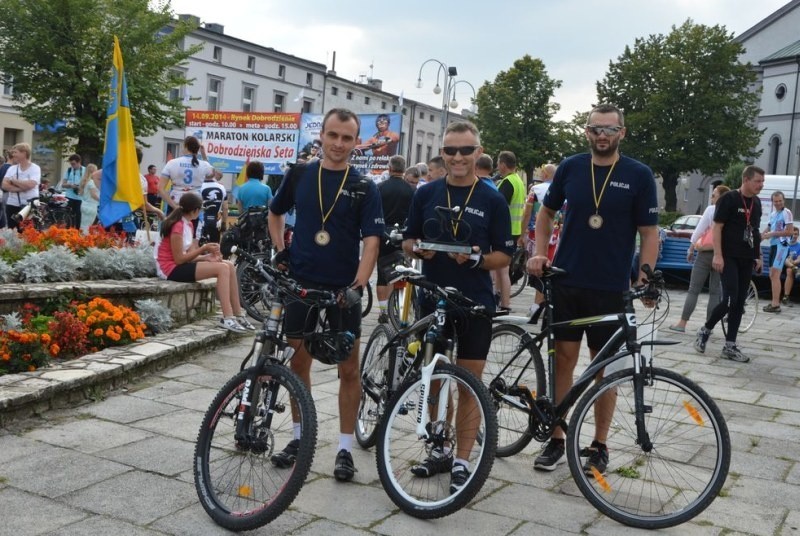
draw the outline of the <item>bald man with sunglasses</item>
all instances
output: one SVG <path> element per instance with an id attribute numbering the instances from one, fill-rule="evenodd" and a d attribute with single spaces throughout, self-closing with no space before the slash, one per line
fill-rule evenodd
<path id="1" fill-rule="evenodd" d="M 502 195 L 476 176 L 476 159 L 482 155 L 479 132 L 473 124 L 465 121 L 452 123 L 446 128 L 441 151 L 447 170 L 446 177 L 417 190 L 412 200 L 403 247 L 406 254 L 423 259 L 423 272 L 429 280 L 443 287 L 454 287 L 468 297 L 485 306 L 488 311 L 494 311 L 495 307 L 490 271 L 509 266 L 513 244 L 511 236 L 509 207 Z M 463 487 L 470 475 L 469 454 L 475 442 L 475 427 L 468 419 L 475 407 L 472 397 L 460 397 L 456 417 L 456 451 L 434 448 L 428 457 L 410 469 L 419 479 L 445 472 L 451 472 L 450 491 L 454 493 Z M 446 336 L 457 335 L 456 363 L 480 379 L 491 342 L 491 320 L 487 317 L 463 316 L 447 316 Z M 420 240 L 469 246 L 471 254 L 453 253 L 419 249 Z M 435 304 L 429 298 L 420 304 L 423 316 L 433 312 Z M 444 212 L 450 216 L 443 222 L 439 217 Z"/>

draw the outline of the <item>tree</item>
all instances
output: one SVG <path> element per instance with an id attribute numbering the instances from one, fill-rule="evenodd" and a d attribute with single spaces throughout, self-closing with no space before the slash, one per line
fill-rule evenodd
<path id="1" fill-rule="evenodd" d="M 585 134 L 585 125 L 587 124 L 589 112 L 576 112 L 570 121 L 558 121 L 553 124 L 552 131 L 554 135 L 555 147 L 555 154 L 550 160 L 556 164 L 568 156 L 575 154 L 588 151 L 588 143 Z"/>
<path id="2" fill-rule="evenodd" d="M 708 175 L 723 172 L 730 162 L 755 156 L 760 133 L 753 123 L 758 114 L 760 95 L 750 89 L 756 78 L 750 66 L 739 63 L 738 58 L 743 49 L 722 26 L 697 25 L 688 20 L 668 34 L 636 39 L 633 48 L 627 47 L 616 63 L 611 62 L 604 79 L 596 85 L 599 101 L 613 103 L 625 112 L 627 134 L 622 146 L 623 151 L 651 166 L 662 177 L 667 211 L 676 210 L 676 185 L 680 174 L 695 171 Z"/>
<path id="3" fill-rule="evenodd" d="M 180 100 L 170 100 L 168 89 L 189 83 L 178 67 L 200 47 L 179 48 L 183 38 L 196 27 L 190 22 L 173 20 L 169 1 L 163 1 L 151 8 L 147 0 L 3 0 L 0 4 L 0 82 L 12 85 L 14 106 L 26 121 L 40 125 L 65 124 L 50 135 L 49 144 L 60 151 L 76 151 L 88 161 L 96 162 L 102 153 L 113 50 L 113 36 L 117 35 L 120 40 L 136 136 L 145 137 L 162 128 L 183 123 L 184 108 Z"/>
<path id="4" fill-rule="evenodd" d="M 481 132 L 481 141 L 487 153 L 496 155 L 500 150 L 510 150 L 516 155 L 519 168 L 529 171 L 535 166 L 552 159 L 557 154 L 552 118 L 559 108 L 557 103 L 551 102 L 555 89 L 561 86 L 561 81 L 550 78 L 542 61 L 527 55 L 514 62 L 513 67 L 498 74 L 493 82 L 485 82 L 478 91 L 476 101 L 478 111 L 475 121 Z"/>

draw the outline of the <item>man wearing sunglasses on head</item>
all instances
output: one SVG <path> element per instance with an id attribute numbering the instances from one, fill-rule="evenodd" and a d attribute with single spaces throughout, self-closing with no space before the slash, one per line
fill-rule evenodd
<path id="1" fill-rule="evenodd" d="M 492 312 L 495 307 L 490 271 L 509 266 L 513 243 L 511 238 L 509 208 L 502 195 L 477 177 L 475 163 L 482 154 L 479 132 L 473 124 L 465 121 L 452 123 L 446 128 L 441 152 L 447 169 L 446 177 L 417 190 L 412 200 L 403 245 L 405 253 L 423 259 L 423 272 L 429 280 L 443 287 L 454 287 Z M 467 416 L 474 414 L 474 401 L 469 397 L 460 397 L 456 417 L 456 452 L 434 448 L 429 457 L 412 468 L 414 474 L 423 479 L 448 470 L 451 474 L 450 489 L 453 494 L 464 486 L 469 477 L 469 454 L 475 442 L 475 427 Z M 491 322 L 489 318 L 459 316 L 447 318 L 447 336 L 457 335 L 456 363 L 481 378 L 491 339 Z M 454 253 L 420 249 L 419 240 L 465 246 L 472 253 Z M 433 311 L 435 304 L 424 300 L 421 306 L 423 316 Z"/>
<path id="2" fill-rule="evenodd" d="M 656 185 L 651 169 L 640 162 L 619 153 L 619 145 L 626 135 L 623 113 L 614 106 L 603 103 L 590 112 L 585 132 L 591 152 L 570 156 L 559 165 L 537 216 L 535 227 L 535 254 L 528 262 L 528 270 L 540 277 L 544 267 L 550 265 L 547 249 L 556 213 L 568 199 L 559 245 L 552 264 L 567 271 L 567 275 L 554 279 L 553 310 L 555 322 L 623 311 L 623 292 L 630 287 L 630 270 L 637 231 L 641 239 L 640 265 L 655 265 L 658 249 L 658 211 Z M 555 391 L 557 403 L 571 387 L 584 328 L 563 328 L 554 332 L 556 354 Z M 612 395 L 599 399 L 595 409 L 597 420 L 594 440 L 587 450 L 589 456 L 583 468 L 590 476 L 594 470 L 605 473 L 608 463 L 607 436 L 616 401 Z M 556 427 L 549 442 L 534 462 L 534 469 L 551 471 L 564 461 L 564 430 Z M 616 327 L 600 326 L 585 330 L 592 359 L 616 331 Z M 645 276 L 639 271 L 639 282 Z"/>

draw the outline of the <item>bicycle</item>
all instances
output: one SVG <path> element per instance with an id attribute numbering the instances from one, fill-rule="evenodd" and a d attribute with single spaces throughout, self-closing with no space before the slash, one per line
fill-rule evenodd
<path id="1" fill-rule="evenodd" d="M 40 198 L 31 199 L 25 207 L 12 217 L 19 223 L 26 221 L 31 221 L 35 229 L 41 231 L 53 226 L 59 226 L 67 228 L 72 226 L 74 221 L 72 213 L 68 206 L 68 201 L 66 196 L 62 192 L 58 191 L 51 187 L 40 193 Z"/>
<path id="2" fill-rule="evenodd" d="M 753 280 L 751 280 L 749 284 L 747 294 L 744 305 L 744 309 L 738 333 L 743 333 L 749 330 L 755 323 L 758 313 L 758 290 Z M 727 336 L 728 315 L 726 314 L 720 323 L 722 328 L 723 334 Z"/>
<path id="3" fill-rule="evenodd" d="M 299 492 L 310 470 L 315 451 L 317 432 L 317 420 L 314 402 L 306 385 L 287 365 L 294 352 L 283 335 L 283 319 L 285 304 L 291 301 L 301 301 L 321 308 L 337 305 L 343 297 L 338 293 L 304 288 L 285 274 L 245 251 L 238 251 L 259 273 L 263 281 L 262 296 L 269 314 L 261 329 L 256 334 L 252 348 L 242 362 L 240 369 L 219 391 L 203 418 L 194 453 L 194 481 L 200 502 L 210 517 L 220 526 L 237 531 L 254 529 L 272 521 L 288 508 Z M 323 329 L 309 337 L 320 343 L 319 347 L 336 352 L 336 358 L 348 355 L 354 342 L 353 336 L 343 342 L 338 335 L 336 340 L 330 340 L 331 333 Z M 301 428 L 296 459 L 290 467 L 278 463 L 272 458 L 279 445 L 284 445 L 295 439 L 293 413 Z"/>
<path id="4" fill-rule="evenodd" d="M 511 285 L 510 297 L 516 297 L 527 287 L 529 278 L 526 266 L 528 258 L 525 248 L 518 246 L 513 255 L 511 261 L 509 268 L 509 273 Z"/>
<path id="5" fill-rule="evenodd" d="M 387 302 L 387 316 L 391 325 L 395 330 L 399 330 L 413 323 L 420 318 L 420 312 L 417 291 L 411 281 L 404 279 L 400 279 L 393 284 Z M 403 240 L 403 231 L 398 224 L 384 232 L 384 238 L 390 245 L 400 246 Z M 389 262 L 396 262 L 405 257 L 399 250 L 394 258 L 390 258 Z M 412 267 L 419 271 L 421 261 L 415 260 Z"/>
<path id="6" fill-rule="evenodd" d="M 376 456 L 380 480 L 391 500 L 405 512 L 417 518 L 428 519 L 446 516 L 462 508 L 477 494 L 488 476 L 493 464 L 497 438 L 497 424 L 492 403 L 485 386 L 467 370 L 452 364 L 453 342 L 444 337 L 443 332 L 447 315 L 488 315 L 484 308 L 451 288 L 442 288 L 426 280 L 412 269 L 399 265 L 395 270 L 417 287 L 431 293 L 437 300 L 435 311 L 396 333 L 386 324 L 378 325 L 366 345 L 361 366 L 362 392 L 356 427 L 356 438 L 361 446 L 367 448 L 377 443 Z M 413 474 L 413 465 L 426 459 L 435 450 L 454 453 L 462 442 L 469 442 L 475 438 L 471 451 L 462 457 L 468 460 L 472 471 L 463 488 L 451 490 L 449 471 L 425 478 Z M 477 414 L 461 415 L 457 410 L 464 401 L 464 396 L 474 404 Z M 446 344 L 446 353 L 433 352 L 437 342 Z M 476 421 L 468 428 L 469 421 Z"/>
<path id="7" fill-rule="evenodd" d="M 499 445 L 498 450 L 519 451 L 533 439 L 544 443 L 558 425 L 566 430 L 566 456 L 572 476 L 585 498 L 603 514 L 626 525 L 650 529 L 675 526 L 697 516 L 716 498 L 726 479 L 730 463 L 731 445 L 726 423 L 716 404 L 703 389 L 687 378 L 671 371 L 654 367 L 641 351 L 643 346 L 671 345 L 678 342 L 653 340 L 637 342 L 637 326 L 633 302 L 637 299 L 657 300 L 661 296 L 662 275 L 646 268 L 649 283 L 624 293 L 624 312 L 555 323 L 552 319 L 552 293 L 550 277 L 564 272 L 553 267 L 541 278 L 545 299 L 542 331 L 535 336 L 525 332 L 516 352 L 487 383 L 498 411 L 500 427 L 515 432 L 500 436 L 509 443 Z M 554 402 L 555 377 L 554 328 L 576 325 L 587 326 L 613 325 L 619 327 L 559 403 Z M 590 455 L 587 448 L 594 438 L 595 426 L 594 403 L 609 393 L 616 393 L 616 405 L 607 442 L 615 467 L 601 474 L 594 466 L 584 468 L 580 458 Z M 546 339 L 548 349 L 547 376 L 540 349 Z M 591 386 L 595 377 L 605 369 L 604 377 Z M 574 405 L 570 422 L 566 425 L 567 414 Z M 609 365 L 622 369 L 613 373 Z"/>

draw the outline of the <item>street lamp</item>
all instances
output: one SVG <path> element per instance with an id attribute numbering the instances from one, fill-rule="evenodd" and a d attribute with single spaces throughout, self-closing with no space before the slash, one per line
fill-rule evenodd
<path id="1" fill-rule="evenodd" d="M 422 71 L 426 64 L 433 62 L 438 65 L 436 86 L 432 89 L 435 95 L 442 94 L 442 112 L 440 134 L 440 140 L 442 140 L 447 123 L 448 107 L 448 101 L 453 85 L 453 78 L 458 74 L 456 66 L 448 66 L 442 62 L 436 59 L 428 59 L 422 63 L 419 70 L 416 88 L 422 88 Z M 440 75 L 443 75 L 444 88 L 441 87 L 439 83 Z"/>
<path id="2" fill-rule="evenodd" d="M 472 103 L 470 107 L 470 111 L 474 113 L 476 108 L 474 102 L 476 98 L 476 91 L 473 85 L 469 82 L 465 80 L 458 80 L 451 84 L 452 93 L 452 97 L 449 104 L 450 108 L 457 109 L 459 105 L 458 101 L 456 97 L 456 86 L 460 84 L 465 84 L 471 88 L 473 95 L 472 99 Z"/>

